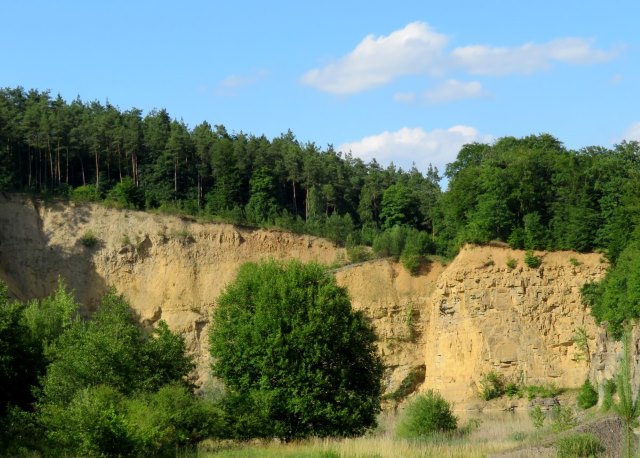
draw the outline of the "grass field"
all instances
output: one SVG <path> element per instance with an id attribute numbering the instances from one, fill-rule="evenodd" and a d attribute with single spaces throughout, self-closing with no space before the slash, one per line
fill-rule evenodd
<path id="1" fill-rule="evenodd" d="M 483 457 L 489 454 L 505 451 L 536 439 L 537 435 L 529 417 L 523 414 L 501 412 L 493 414 L 482 414 L 475 416 L 479 421 L 479 425 L 466 436 L 434 436 L 427 440 L 413 441 L 395 439 L 393 431 L 398 417 L 391 415 L 383 415 L 380 419 L 380 424 L 376 431 L 360 438 L 332 439 L 313 439 L 285 444 L 274 442 L 253 442 L 245 444 L 229 443 L 203 443 L 197 456 L 231 458 L 274 457 L 329 458 L 386 458 L 419 457 Z M 460 421 L 463 425 L 469 419 Z"/>

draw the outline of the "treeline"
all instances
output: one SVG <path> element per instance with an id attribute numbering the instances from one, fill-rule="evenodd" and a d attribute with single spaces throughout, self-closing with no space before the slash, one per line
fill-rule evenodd
<path id="1" fill-rule="evenodd" d="M 221 125 L 212 126 L 205 121 L 191 129 L 161 109 L 144 114 L 135 108 L 123 112 L 109 103 L 67 101 L 46 92 L 17 88 L 0 90 L 0 189 L 66 196 L 78 199 L 109 200 L 123 207 L 177 211 L 250 225 L 275 225 L 291 231 L 315 234 L 349 246 L 372 245 L 380 254 L 400 256 L 408 242 L 413 253 L 452 256 L 465 242 L 482 243 L 500 239 L 515 248 L 588 251 L 602 249 L 612 261 L 619 256 L 638 223 L 639 201 L 640 144 L 626 141 L 612 148 L 588 147 L 575 151 L 566 149 L 558 139 L 544 133 L 523 138 L 504 137 L 492 144 L 466 144 L 444 172 L 449 184 L 446 193 L 439 188 L 440 176 L 436 169 L 404 171 L 393 166 L 385 167 L 334 150 L 331 146 L 323 150 L 313 143 L 300 143 L 290 131 L 274 139 L 242 133 L 230 133 Z M 358 257 L 363 251 L 352 250 Z"/>

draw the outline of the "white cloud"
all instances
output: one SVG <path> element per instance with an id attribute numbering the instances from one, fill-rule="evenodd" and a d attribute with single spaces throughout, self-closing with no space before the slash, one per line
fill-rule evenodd
<path id="1" fill-rule="evenodd" d="M 623 136 L 622 140 L 633 141 L 640 141 L 640 122 L 637 122 L 631 126 L 627 130 Z"/>
<path id="2" fill-rule="evenodd" d="M 216 89 L 216 94 L 228 96 L 231 95 L 235 95 L 237 91 L 246 87 L 253 85 L 267 77 L 268 73 L 265 69 L 258 69 L 253 71 L 247 75 L 231 75 L 218 82 Z"/>
<path id="3" fill-rule="evenodd" d="M 613 58 L 616 53 L 594 48 L 594 40 L 576 37 L 560 38 L 541 44 L 529 43 L 514 47 L 497 47 L 485 45 L 472 45 L 458 47 L 450 51 L 445 50 L 449 40 L 446 35 L 439 33 L 423 22 L 414 22 L 385 36 L 368 35 L 349 53 L 323 67 L 310 70 L 301 77 L 302 83 L 330 93 L 347 94 L 359 92 L 387 84 L 400 77 L 410 75 L 441 75 L 460 69 L 474 75 L 493 75 L 528 74 L 550 68 L 553 63 L 560 62 L 575 65 L 587 65 L 601 63 Z"/>
<path id="4" fill-rule="evenodd" d="M 490 142 L 494 140 L 493 136 L 480 134 L 473 126 L 456 125 L 446 129 L 436 129 L 428 132 L 421 128 L 414 128 L 404 127 L 394 132 L 385 131 L 379 134 L 365 137 L 358 141 L 343 144 L 337 150 L 350 153 L 367 161 L 374 158 L 381 164 L 385 166 L 392 162 L 397 166 L 408 170 L 414 162 L 419 170 L 424 173 L 429 163 L 434 164 L 442 174 L 446 164 L 453 161 L 464 144 L 475 142 Z"/>
<path id="5" fill-rule="evenodd" d="M 592 48 L 593 40 L 587 40 L 579 38 L 560 38 L 547 43 L 539 44 L 528 43 L 518 47 L 493 47 L 481 45 L 474 45 L 455 48 L 451 54 L 452 63 L 465 69 L 471 74 L 486 75 L 528 74 L 550 68 L 553 62 L 560 62 L 577 65 L 586 65 L 604 62 L 614 57 L 614 53 Z"/>
<path id="6" fill-rule="evenodd" d="M 425 73 L 434 68 L 448 40 L 446 36 L 433 31 L 426 23 L 414 22 L 386 36 L 377 37 L 370 35 L 364 38 L 351 53 L 322 68 L 312 69 L 300 78 L 303 83 L 334 94 L 344 94 L 358 92 L 388 83 L 400 76 Z"/>
<path id="7" fill-rule="evenodd" d="M 467 82 L 463 82 L 453 79 L 449 79 L 437 87 L 424 93 L 424 97 L 427 103 L 434 104 L 450 101 L 481 97 L 487 94 L 483 89 L 481 83 L 475 81 Z"/>
<path id="8" fill-rule="evenodd" d="M 399 92 L 395 94 L 394 95 L 394 99 L 396 102 L 405 103 L 412 103 L 414 102 L 416 97 L 415 93 L 405 92 Z"/>

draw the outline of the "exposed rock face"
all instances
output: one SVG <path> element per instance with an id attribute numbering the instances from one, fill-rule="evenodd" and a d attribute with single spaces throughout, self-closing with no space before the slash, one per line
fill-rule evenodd
<path id="1" fill-rule="evenodd" d="M 447 398 L 460 402 L 474 398 L 481 375 L 495 368 L 513 379 L 522 375 L 527 383 L 555 382 L 559 386 L 575 387 L 583 383 L 589 365 L 580 359 L 571 337 L 577 327 L 584 327 L 592 337 L 599 333 L 578 295 L 581 285 L 604 274 L 607 266 L 600 262 L 600 256 L 569 253 L 545 253 L 540 269 L 523 268 L 524 253 L 500 247 L 468 247 L 447 267 L 434 262 L 414 278 L 400 265 L 382 259 L 335 270 L 338 283 L 348 289 L 354 306 L 371 318 L 380 339 L 380 351 L 388 368 L 385 383 L 388 394 L 395 391 L 411 376 L 411 384 L 440 390 Z M 59 274 L 76 293 L 77 299 L 91 309 L 108 287 L 114 287 L 128 299 L 144 324 L 151 325 L 162 318 L 173 329 L 184 334 L 189 350 L 197 357 L 199 381 L 206 380 L 208 372 L 207 330 L 209 314 L 218 296 L 243 262 L 270 257 L 278 259 L 292 258 L 329 264 L 345 259 L 345 251 L 322 239 L 274 231 L 246 229 L 224 224 L 202 224 L 189 219 L 138 212 L 114 210 L 91 204 L 42 203 L 19 197 L 0 198 L 0 278 L 8 283 L 11 292 L 21 299 L 44 296 L 54 289 Z M 90 230 L 99 242 L 93 247 L 84 247 L 80 238 Z M 507 258 L 515 258 L 519 265 L 512 270 L 506 267 Z M 577 267 L 568 260 L 576 257 Z"/>
<path id="2" fill-rule="evenodd" d="M 589 336 L 589 354 L 595 349 L 595 337 L 599 331 L 587 308 L 581 304 L 579 291 L 584 282 L 596 280 L 605 274 L 607 265 L 600 262 L 600 255 L 563 252 L 537 253 L 542 259 L 542 266 L 534 270 L 525 266 L 523 251 L 491 247 L 465 248 L 440 277 L 431 300 L 432 312 L 427 333 L 429 337 L 425 350 L 426 378 L 423 387 L 438 389 L 447 399 L 464 400 L 471 399 L 478 390 L 480 377 L 492 370 L 502 373 L 509 379 L 530 384 L 554 383 L 564 387 L 577 387 L 585 380 L 588 370 L 590 355 L 583 355 L 574 343 L 573 336 L 578 327 L 583 327 Z M 512 269 L 506 266 L 508 259 L 516 259 L 517 265 Z"/>

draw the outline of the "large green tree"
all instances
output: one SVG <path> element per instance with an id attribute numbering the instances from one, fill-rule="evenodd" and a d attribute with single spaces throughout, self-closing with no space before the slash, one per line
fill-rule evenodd
<path id="1" fill-rule="evenodd" d="M 375 337 L 371 327 L 360 312 L 353 311 L 347 294 L 321 266 L 293 261 L 286 263 L 268 261 L 255 264 L 249 263 L 242 266 L 235 281 L 229 285 L 219 299 L 210 334 L 211 353 L 214 358 L 214 374 L 223 378 L 236 411 L 237 421 L 244 429 L 240 434 L 280 437 L 286 439 L 309 436 L 347 436 L 359 434 L 374 425 L 380 402 L 382 365 L 375 347 Z"/>

